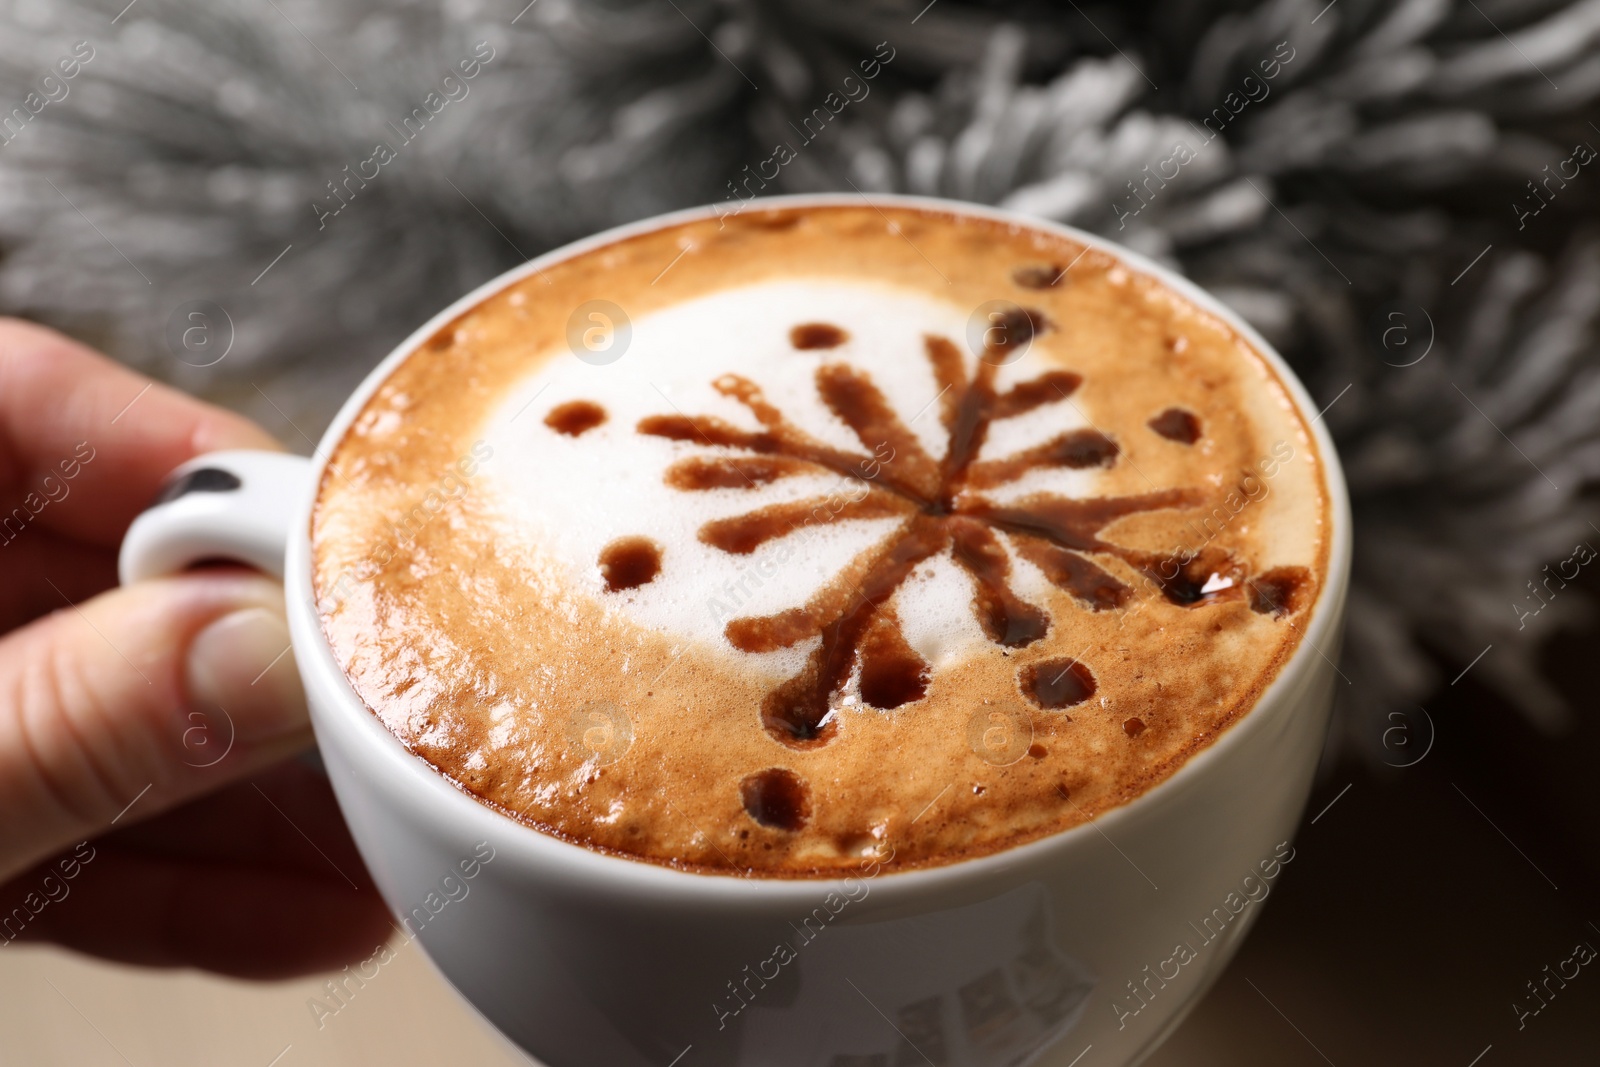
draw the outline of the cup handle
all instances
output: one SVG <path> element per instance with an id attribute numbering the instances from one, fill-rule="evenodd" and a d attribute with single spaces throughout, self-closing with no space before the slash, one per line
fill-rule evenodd
<path id="1" fill-rule="evenodd" d="M 311 460 L 285 453 L 239 450 L 205 454 L 178 467 L 168 478 L 155 503 L 135 519 L 124 538 L 119 555 L 119 577 L 123 584 L 178 572 L 203 560 L 225 559 L 249 565 L 282 579 L 288 540 L 313 476 Z"/>

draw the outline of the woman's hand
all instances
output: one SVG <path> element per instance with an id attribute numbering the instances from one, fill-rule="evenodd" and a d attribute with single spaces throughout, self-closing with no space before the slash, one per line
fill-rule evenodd
<path id="1" fill-rule="evenodd" d="M 201 453 L 230 448 L 280 449 L 271 437 L 247 420 L 146 380 L 50 330 L 0 319 L 0 949 L 16 938 L 52 940 L 97 955 L 151 965 L 192 965 L 241 976 L 272 977 L 331 967 L 370 955 L 391 929 L 320 772 L 288 759 L 313 744 L 304 698 L 292 660 L 280 586 L 251 571 L 218 568 L 116 589 L 116 556 L 123 534 L 175 466 Z"/>

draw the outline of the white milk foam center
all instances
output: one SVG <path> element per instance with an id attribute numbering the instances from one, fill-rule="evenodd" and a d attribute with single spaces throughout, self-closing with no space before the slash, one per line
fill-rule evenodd
<path id="1" fill-rule="evenodd" d="M 816 369 L 841 360 L 865 371 L 936 460 L 947 451 L 935 379 L 926 355 L 925 335 L 942 335 L 963 351 L 970 375 L 977 361 L 965 342 L 970 309 L 897 288 L 818 278 L 765 283 L 729 289 L 638 318 L 626 353 L 608 366 L 590 365 L 562 348 L 510 392 L 480 431 L 494 449 L 482 483 L 513 529 L 525 530 L 533 557 L 559 565 L 572 585 L 652 631 L 716 645 L 747 668 L 785 678 L 799 670 L 818 638 L 778 652 L 751 655 L 734 649 L 722 632 L 730 618 L 771 614 L 802 605 L 858 555 L 889 535 L 901 519 L 858 519 L 799 529 L 746 555 L 732 555 L 698 540 L 703 524 L 785 501 L 859 496 L 860 482 L 826 471 L 783 478 L 753 489 L 676 490 L 664 482 L 665 469 L 683 457 L 745 454 L 740 450 L 640 434 L 639 420 L 658 415 L 714 416 L 748 430 L 761 429 L 748 408 L 712 388 L 717 378 L 732 372 L 754 381 L 789 420 L 821 440 L 867 457 L 873 451 L 823 404 L 815 386 Z M 962 660 L 988 642 L 971 610 L 973 583 L 946 553 L 923 563 L 893 599 L 906 638 L 934 669 Z M 980 459 L 1000 458 L 1086 423 L 1075 403 L 1058 402 L 992 425 Z M 597 559 L 607 543 L 626 536 L 646 536 L 662 548 L 662 570 L 652 582 L 626 592 L 607 592 Z M 987 496 L 1001 501 L 1038 490 L 1082 497 L 1096 492 L 1096 471 L 1041 470 Z M 553 408 L 576 399 L 592 401 L 606 409 L 607 422 L 574 438 L 554 431 L 543 420 Z M 833 349 L 796 350 L 789 331 L 803 323 L 827 323 L 846 330 L 850 339 Z M 1012 552 L 1013 588 L 1038 604 L 1049 587 L 1041 572 Z M 1039 343 L 997 376 L 1000 390 L 1051 368 L 1036 353 Z"/>

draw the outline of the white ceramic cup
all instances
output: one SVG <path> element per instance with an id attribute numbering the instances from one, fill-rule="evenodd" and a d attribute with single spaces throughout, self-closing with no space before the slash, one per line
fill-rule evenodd
<path id="1" fill-rule="evenodd" d="M 318 744 L 346 820 L 384 899 L 447 979 L 504 1034 L 552 1067 L 884 1067 L 919 1064 L 995 1067 L 1027 1063 L 1105 1067 L 1136 1063 L 1158 1045 L 1219 975 L 1294 854 L 1288 843 L 1305 804 L 1326 730 L 1349 571 L 1350 513 L 1342 474 L 1324 423 L 1310 419 L 1333 507 L 1329 570 L 1299 646 L 1252 711 L 1160 785 L 1089 823 L 998 854 L 937 868 L 888 873 L 869 866 L 853 877 L 823 881 L 691 874 L 589 850 L 540 833 L 480 804 L 405 750 L 358 698 L 322 636 L 311 581 L 309 519 L 323 461 L 252 452 L 215 453 L 179 468 L 164 499 L 134 522 L 121 551 L 125 583 L 219 557 L 243 561 L 284 578 L 294 653 L 307 691 Z M 615 229 L 530 261 L 468 294 L 424 324 L 372 372 L 328 428 L 316 456 L 328 456 L 369 397 L 419 343 L 488 296 L 535 271 L 625 237 L 713 214 L 705 207 Z M 1279 374 L 1303 413 L 1317 410 L 1280 357 L 1237 315 L 1175 273 L 1092 235 L 1028 218 L 946 201 L 883 196 L 874 202 L 960 212 L 1062 235 L 1108 252 L 1216 315 L 1252 342 Z M 756 206 L 857 203 L 858 197 L 775 197 Z"/>

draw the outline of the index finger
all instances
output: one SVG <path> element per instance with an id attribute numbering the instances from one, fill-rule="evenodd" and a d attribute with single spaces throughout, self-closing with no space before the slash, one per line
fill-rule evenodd
<path id="1" fill-rule="evenodd" d="M 16 535 L 6 527 L 39 525 L 85 543 L 114 548 L 133 519 L 153 501 L 163 480 L 177 465 L 206 452 L 236 448 L 283 450 L 277 441 L 249 420 L 171 389 L 116 364 L 53 330 L 16 320 L 0 319 L 0 531 L 0 541 Z"/>

